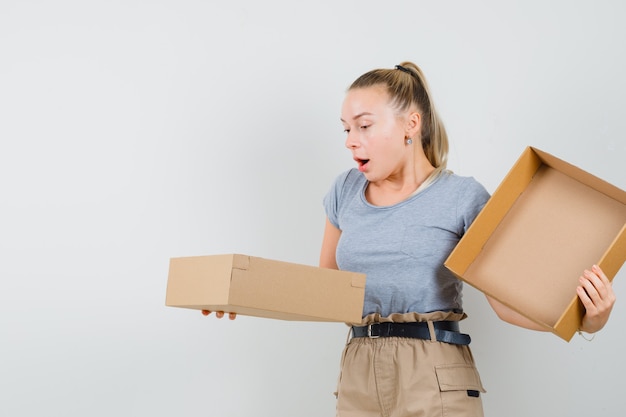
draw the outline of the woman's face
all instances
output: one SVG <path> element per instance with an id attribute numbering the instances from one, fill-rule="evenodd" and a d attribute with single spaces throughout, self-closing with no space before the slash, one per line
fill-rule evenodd
<path id="1" fill-rule="evenodd" d="M 343 103 L 341 118 L 347 136 L 345 145 L 350 151 L 360 170 L 370 182 L 381 181 L 400 173 L 407 161 L 412 155 L 404 141 L 409 132 L 410 124 L 407 115 L 400 114 L 392 107 L 389 95 L 383 86 L 374 86 L 349 90 Z"/>

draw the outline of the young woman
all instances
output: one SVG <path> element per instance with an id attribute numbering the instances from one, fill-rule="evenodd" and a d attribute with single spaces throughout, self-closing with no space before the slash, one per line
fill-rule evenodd
<path id="1" fill-rule="evenodd" d="M 480 393 L 484 391 L 469 346 L 470 337 L 459 332 L 458 321 L 465 317 L 462 304 L 462 284 L 442 265 L 490 196 L 474 178 L 458 176 L 445 169 L 448 149 L 447 135 L 435 109 L 422 71 L 413 63 L 405 62 L 392 69 L 376 69 L 362 75 L 350 86 L 344 100 L 341 118 L 347 136 L 345 144 L 358 166 L 338 176 L 324 200 L 327 218 L 320 259 L 320 267 L 343 269 L 367 274 L 363 323 L 352 328 L 352 337 L 344 351 L 338 392 L 337 415 L 342 417 L 483 416 Z M 606 323 L 615 300 L 610 282 L 598 267 L 594 266 L 581 276 L 578 294 L 587 310 L 581 330 L 594 333 Z M 488 299 L 498 316 L 507 322 L 537 330 L 541 328 L 493 299 Z"/>
<path id="2" fill-rule="evenodd" d="M 483 416 L 480 394 L 484 391 L 469 347 L 470 337 L 460 332 L 458 322 L 465 317 L 462 304 L 462 284 L 442 264 L 490 197 L 487 190 L 471 177 L 460 177 L 446 170 L 448 143 L 444 127 L 436 112 L 422 71 L 413 63 L 405 62 L 392 69 L 377 69 L 360 76 L 348 89 L 342 108 L 341 120 L 347 135 L 346 144 L 357 166 L 339 175 L 324 200 L 327 217 L 320 258 L 320 267 L 348 270 L 368 274 L 362 323 L 352 327 L 352 337 L 344 350 L 338 390 L 337 413 L 338 417 Z M 592 333 L 602 329 L 616 300 L 610 282 L 600 269 L 595 266 L 581 274 L 578 294 L 587 311 L 581 330 Z M 542 330 L 533 323 L 490 298 L 489 303 L 503 320 L 527 328 Z M 223 317 L 225 312 L 217 312 L 217 318 Z"/>

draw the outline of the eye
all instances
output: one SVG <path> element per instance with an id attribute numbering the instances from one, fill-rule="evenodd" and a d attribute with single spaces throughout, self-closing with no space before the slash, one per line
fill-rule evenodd
<path id="1" fill-rule="evenodd" d="M 369 127 L 371 126 L 369 125 L 363 125 L 359 127 L 363 130 L 364 130 L 368 128 Z"/>
<path id="2" fill-rule="evenodd" d="M 344 129 L 344 133 L 349 133 L 350 131 L 350 129 L 346 128 Z"/>

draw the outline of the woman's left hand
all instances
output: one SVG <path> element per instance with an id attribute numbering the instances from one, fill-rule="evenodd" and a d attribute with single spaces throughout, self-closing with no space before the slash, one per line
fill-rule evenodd
<path id="1" fill-rule="evenodd" d="M 608 320 L 616 299 L 611 283 L 604 273 L 598 266 L 594 265 L 590 270 L 585 270 L 579 279 L 580 284 L 577 288 L 577 294 L 586 310 L 580 330 L 589 333 L 595 333 L 604 327 Z"/>

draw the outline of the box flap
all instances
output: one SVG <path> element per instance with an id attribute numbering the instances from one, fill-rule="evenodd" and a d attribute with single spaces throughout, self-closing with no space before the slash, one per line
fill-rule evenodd
<path id="1" fill-rule="evenodd" d="M 245 270 L 249 269 L 250 265 L 250 256 L 238 254 L 234 254 L 233 257 L 233 261 L 232 266 L 234 269 Z"/>
<path id="2" fill-rule="evenodd" d="M 367 277 L 363 274 L 355 274 L 352 278 L 352 287 L 359 288 L 365 288 L 366 278 Z"/>

